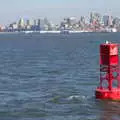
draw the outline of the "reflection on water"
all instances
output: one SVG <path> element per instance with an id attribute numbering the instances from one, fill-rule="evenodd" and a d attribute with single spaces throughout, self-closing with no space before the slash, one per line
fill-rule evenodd
<path id="1" fill-rule="evenodd" d="M 101 105 L 102 112 L 100 120 L 120 120 L 120 102 L 112 101 L 103 101 Z"/>

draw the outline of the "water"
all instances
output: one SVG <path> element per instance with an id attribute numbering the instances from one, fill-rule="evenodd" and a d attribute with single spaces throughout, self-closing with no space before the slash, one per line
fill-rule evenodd
<path id="1" fill-rule="evenodd" d="M 108 40 L 119 43 L 120 37 L 120 33 L 82 33 L 78 34 L 61 35 L 57 34 L 0 34 L 0 119 L 3 120 L 118 120 L 120 117 L 120 103 L 111 101 L 104 101 L 96 100 L 94 96 L 94 92 L 99 82 L 99 44 L 105 42 L 105 40 Z"/>

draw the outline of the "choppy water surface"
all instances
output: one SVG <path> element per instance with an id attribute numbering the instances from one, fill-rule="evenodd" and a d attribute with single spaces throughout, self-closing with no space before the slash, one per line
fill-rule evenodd
<path id="1" fill-rule="evenodd" d="M 0 120 L 119 120 L 120 116 L 120 102 L 104 101 L 99 101 L 94 98 L 94 91 L 99 82 L 99 44 L 104 42 L 105 40 L 109 40 L 115 42 L 119 42 L 120 38 L 120 33 L 83 33 L 79 34 L 68 34 L 70 35 L 49 34 L 0 34 Z"/>

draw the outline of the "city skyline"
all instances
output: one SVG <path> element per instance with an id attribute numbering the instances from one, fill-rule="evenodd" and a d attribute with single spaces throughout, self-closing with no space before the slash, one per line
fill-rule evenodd
<path id="1" fill-rule="evenodd" d="M 49 32 L 52 31 L 52 32 L 57 31 L 57 33 L 61 31 L 62 32 L 66 31 L 70 31 L 75 32 L 73 31 L 82 32 L 120 32 L 120 18 L 116 16 L 114 17 L 110 15 L 101 15 L 100 13 L 92 12 L 87 17 L 83 16 L 82 16 L 78 19 L 75 17 L 67 17 L 62 20 L 61 20 L 59 24 L 54 24 L 56 23 L 50 22 L 47 18 L 47 17 L 43 19 L 39 18 L 35 19 L 29 19 L 25 20 L 24 18 L 21 18 L 17 21 L 13 22 L 6 26 L 2 25 L 0 27 L 0 32 L 32 32 L 49 31 Z"/>
<path id="2" fill-rule="evenodd" d="M 24 0 L 18 1 L 14 0 L 8 1 L 10 0 L 3 0 L 5 1 L 1 1 L 0 16 L 3 16 L 1 17 L 0 18 L 0 24 L 8 24 L 19 19 L 20 18 L 30 19 L 31 18 L 42 18 L 46 17 L 52 21 L 57 23 L 62 19 L 65 17 L 67 17 L 74 16 L 79 18 L 81 16 L 87 16 L 91 11 L 98 12 L 102 14 L 110 14 L 113 16 L 120 16 L 120 10 L 119 5 L 120 1 L 119 0 L 113 1 L 115 0 L 83 0 L 85 1 L 77 0 L 62 0 L 58 1 L 54 0 Z"/>

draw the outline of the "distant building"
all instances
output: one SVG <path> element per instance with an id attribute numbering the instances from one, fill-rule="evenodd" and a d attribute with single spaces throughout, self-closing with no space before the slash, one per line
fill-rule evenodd
<path id="1" fill-rule="evenodd" d="M 69 18 L 70 24 L 71 25 L 73 25 L 77 23 L 77 21 L 76 17 L 71 17 Z"/>
<path id="2" fill-rule="evenodd" d="M 108 26 L 109 24 L 109 17 L 110 16 L 107 15 L 103 16 L 103 22 L 104 26 Z"/>
<path id="3" fill-rule="evenodd" d="M 70 17 L 68 18 L 64 18 L 64 21 L 61 22 L 60 29 L 63 29 L 72 30 L 79 26 L 78 24 L 77 26 L 78 22 L 76 18 L 77 17 Z"/>
<path id="4" fill-rule="evenodd" d="M 37 20 L 34 20 L 34 21 L 33 25 L 36 26 L 37 26 Z"/>
<path id="5" fill-rule="evenodd" d="M 84 28 L 86 23 L 85 18 L 84 16 L 81 16 L 80 21 L 78 23 L 80 28 L 83 29 Z"/>
<path id="6" fill-rule="evenodd" d="M 11 31 L 17 31 L 18 29 L 18 25 L 15 21 L 14 23 L 11 23 L 8 28 L 10 32 Z"/>
<path id="7" fill-rule="evenodd" d="M 113 26 L 116 27 L 120 27 L 120 18 L 116 17 L 113 19 Z"/>
<path id="8" fill-rule="evenodd" d="M 28 19 L 27 21 L 26 19 L 26 25 L 25 26 L 27 30 L 31 30 L 32 22 L 32 21 Z"/>
<path id="9" fill-rule="evenodd" d="M 109 15 L 109 26 L 113 26 L 113 17 Z"/>
<path id="10" fill-rule="evenodd" d="M 33 24 L 36 24 L 36 30 L 40 30 L 41 28 L 41 19 L 37 19 L 36 21 L 37 22 Z M 35 21 L 34 20 L 34 22 L 35 22 Z"/>
<path id="11" fill-rule="evenodd" d="M 106 15 L 104 17 L 103 15 L 103 20 L 104 26 L 112 26 L 113 24 L 113 20 L 112 16 Z"/>
<path id="12" fill-rule="evenodd" d="M 85 17 L 83 16 L 81 16 L 80 21 L 81 22 L 84 24 L 85 24 Z"/>
<path id="13" fill-rule="evenodd" d="M 29 18 L 26 22 L 27 27 L 28 26 L 32 26 L 33 24 L 32 20 L 29 20 Z"/>
<path id="14" fill-rule="evenodd" d="M 72 26 L 72 25 L 76 24 L 77 21 L 75 17 L 71 17 L 69 18 L 65 18 L 64 20 L 68 26 Z"/>
<path id="15" fill-rule="evenodd" d="M 3 32 L 5 30 L 5 26 L 1 25 L 0 26 L 0 32 Z"/>
<path id="16" fill-rule="evenodd" d="M 18 28 L 20 29 L 24 29 L 25 27 L 24 19 L 22 18 L 21 18 L 18 23 Z"/>
<path id="17" fill-rule="evenodd" d="M 94 15 L 91 11 L 90 16 L 90 24 L 93 24 L 94 20 Z"/>
<path id="18" fill-rule="evenodd" d="M 94 25 L 98 24 L 101 24 L 101 15 L 98 13 L 90 13 L 90 24 Z"/>
<path id="19" fill-rule="evenodd" d="M 38 26 L 40 27 L 41 20 L 39 19 L 38 18 L 37 25 Z"/>

